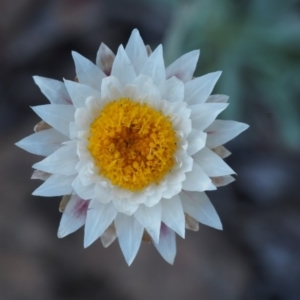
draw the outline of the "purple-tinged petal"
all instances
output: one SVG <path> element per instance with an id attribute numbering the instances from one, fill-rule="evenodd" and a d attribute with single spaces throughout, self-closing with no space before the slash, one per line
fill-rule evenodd
<path id="1" fill-rule="evenodd" d="M 153 243 L 156 248 L 161 255 L 169 264 L 173 264 L 174 262 L 175 257 L 176 253 L 176 239 L 175 232 L 171 229 L 167 227 L 164 223 L 161 223 L 161 226 L 159 243 L 157 245 L 153 240 Z"/>
<path id="2" fill-rule="evenodd" d="M 111 73 L 112 66 L 115 58 L 115 55 L 108 46 L 103 43 L 102 42 L 97 53 L 96 60 L 96 64 L 105 74 L 105 75 L 109 76 Z"/>
<path id="3" fill-rule="evenodd" d="M 215 177 L 211 177 L 211 179 L 213 183 L 216 187 L 219 187 L 227 185 L 235 181 L 235 178 L 229 175 L 225 176 Z"/>
<path id="4" fill-rule="evenodd" d="M 85 248 L 92 244 L 95 240 L 99 238 L 113 221 L 117 214 L 117 212 L 112 203 L 107 204 L 103 204 L 96 200 L 92 200 L 89 205 L 85 227 L 84 242 L 84 246 Z"/>
<path id="5" fill-rule="evenodd" d="M 66 206 L 61 219 L 60 225 L 58 231 L 58 238 L 62 238 L 74 232 L 84 225 L 86 218 L 88 206 L 90 201 L 87 201 L 82 199 L 76 195 L 72 195 L 67 205 Z"/>
<path id="6" fill-rule="evenodd" d="M 85 84 L 94 88 L 95 89 L 100 91 L 102 79 L 106 77 L 106 76 L 98 66 L 97 66 L 89 60 L 78 53 L 73 51 L 72 50 L 72 54 L 74 61 L 76 69 L 76 73 L 79 81 L 79 83 Z"/>
<path id="7" fill-rule="evenodd" d="M 101 241 L 104 247 L 106 248 L 112 244 L 117 237 L 115 226 L 112 223 L 102 235 L 101 237 Z"/>

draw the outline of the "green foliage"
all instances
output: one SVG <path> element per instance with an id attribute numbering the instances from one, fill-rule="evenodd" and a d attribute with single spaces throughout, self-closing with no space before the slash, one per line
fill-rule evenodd
<path id="1" fill-rule="evenodd" d="M 265 121 L 266 116 L 271 116 L 273 132 L 267 133 L 280 142 L 285 142 L 288 146 L 295 147 L 300 146 L 300 27 L 300 8 L 299 1 L 291 0 L 280 1 L 266 0 L 239 1 L 235 0 L 197 0 L 193 1 L 177 1 L 177 9 L 174 15 L 172 24 L 167 35 L 166 44 L 167 61 L 171 61 L 183 53 L 195 49 L 201 48 L 202 52 L 198 68 L 196 72 L 197 76 L 220 69 L 224 71 L 215 91 L 231 95 L 230 105 L 226 112 L 226 118 L 236 119 L 246 121 L 252 125 L 253 132 L 258 138 L 262 137 L 259 129 L 270 130 Z"/>

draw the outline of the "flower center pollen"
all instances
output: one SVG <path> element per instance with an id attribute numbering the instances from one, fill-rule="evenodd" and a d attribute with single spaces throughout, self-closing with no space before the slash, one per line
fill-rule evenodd
<path id="1" fill-rule="evenodd" d="M 154 109 L 148 105 L 135 102 L 127 98 L 122 98 L 105 105 L 100 114 L 90 125 L 90 133 L 88 145 L 88 149 L 94 159 L 95 163 L 99 169 L 99 173 L 110 180 L 113 184 L 125 189 L 138 192 L 152 183 L 158 184 L 165 175 L 171 170 L 174 165 L 174 156 L 177 146 L 177 140 L 176 135 L 169 117 Z"/>

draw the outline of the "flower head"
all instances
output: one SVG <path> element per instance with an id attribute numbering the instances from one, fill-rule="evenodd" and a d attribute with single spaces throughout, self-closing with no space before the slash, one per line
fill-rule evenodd
<path id="1" fill-rule="evenodd" d="M 221 230 L 222 226 L 216 211 L 204 192 L 232 182 L 234 172 L 223 160 L 229 153 L 222 145 L 246 129 L 247 125 L 232 121 L 215 120 L 218 114 L 226 108 L 228 97 L 223 95 L 210 95 L 221 73 L 217 72 L 192 79 L 199 55 L 199 51 L 188 52 L 165 69 L 161 44 L 150 54 L 140 36 L 138 30 L 134 30 L 125 49 L 121 44 L 116 55 L 104 44 L 100 46 L 95 64 L 73 51 L 77 80 L 63 82 L 35 76 L 34 80 L 51 104 L 32 107 L 34 111 L 42 120 L 35 128 L 36 133 L 18 142 L 18 146 L 32 153 L 45 156 L 43 160 L 33 165 L 36 170 L 32 178 L 44 180 L 43 184 L 34 191 L 33 195 L 46 196 L 63 196 L 60 208 L 63 213 L 58 232 L 58 237 L 64 237 L 85 225 L 84 246 L 88 246 L 100 237 L 104 246 L 108 247 L 117 237 L 127 263 L 131 264 L 137 253 L 142 239 L 152 242 L 159 252 L 169 263 L 173 263 L 176 252 L 175 233 L 185 237 L 185 229 L 198 230 L 198 222 Z"/>

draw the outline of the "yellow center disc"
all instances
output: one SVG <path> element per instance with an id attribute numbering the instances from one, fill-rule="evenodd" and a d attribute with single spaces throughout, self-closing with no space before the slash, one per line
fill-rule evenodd
<path id="1" fill-rule="evenodd" d="M 152 183 L 158 184 L 167 172 L 171 170 L 174 165 L 174 156 L 176 149 L 176 135 L 169 117 L 145 104 L 138 103 L 126 98 L 121 99 L 111 102 L 104 106 L 99 115 L 92 123 L 90 127 L 90 134 L 88 148 L 99 169 L 99 173 L 110 180 L 113 184 L 125 189 L 138 192 Z"/>

